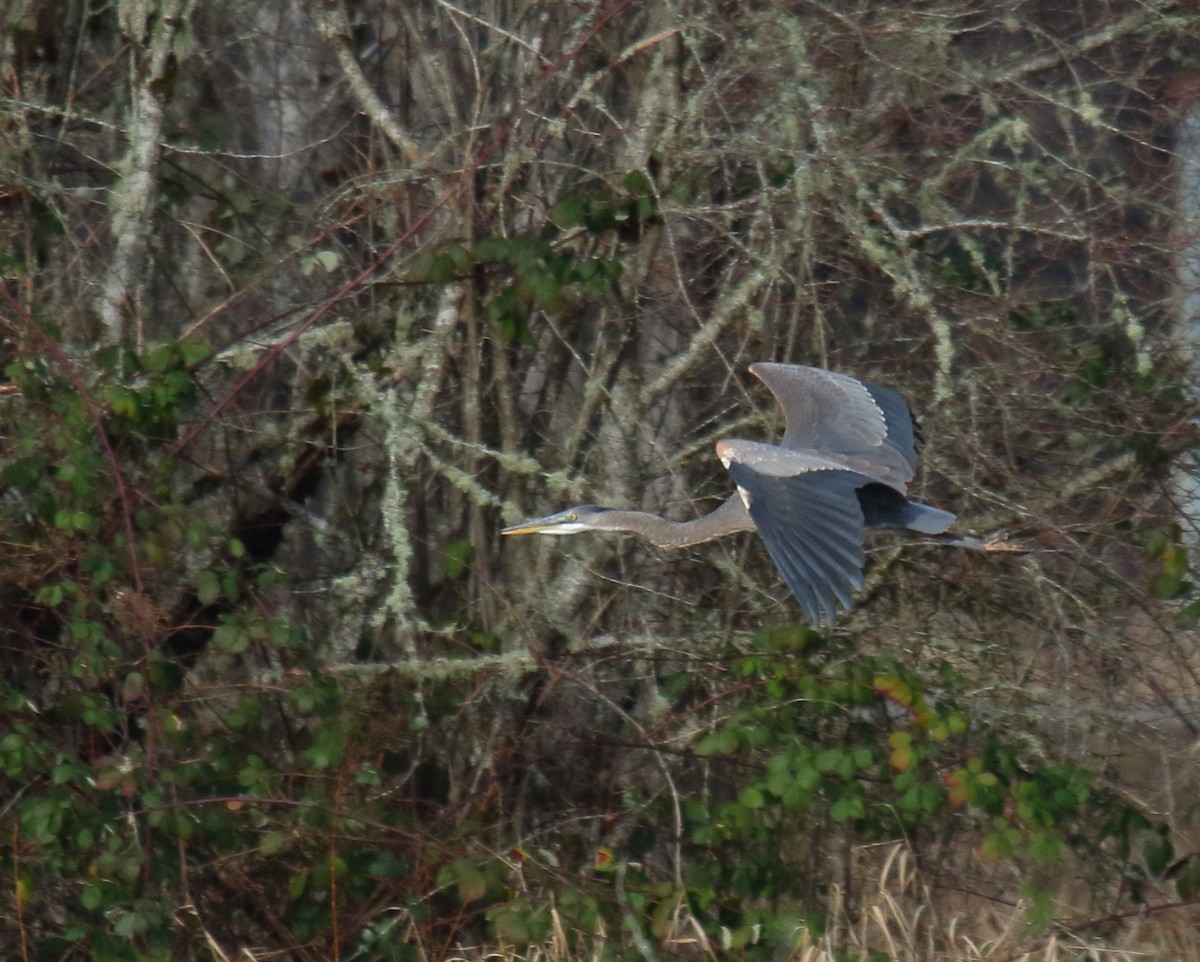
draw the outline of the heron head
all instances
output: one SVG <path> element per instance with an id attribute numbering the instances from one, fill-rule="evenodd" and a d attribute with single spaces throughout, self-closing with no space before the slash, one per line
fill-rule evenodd
<path id="1" fill-rule="evenodd" d="M 528 520 L 502 529 L 501 535 L 523 535 L 530 534 L 553 535 L 567 535 L 593 529 L 597 518 L 606 513 L 604 509 L 591 504 L 584 504 L 567 509 L 548 516 Z"/>

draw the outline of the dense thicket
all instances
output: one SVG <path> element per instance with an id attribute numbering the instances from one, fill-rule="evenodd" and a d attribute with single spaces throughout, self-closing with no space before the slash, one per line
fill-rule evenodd
<path id="1" fill-rule="evenodd" d="M 1198 18 L 1181 2 L 878 3 L 315 0 L 43 0 L 4 13 L 0 152 L 0 712 L 0 951 L 12 959 L 445 958 L 462 945 L 621 959 L 679 952 L 767 957 L 865 946 L 912 958 L 1039 946 L 1051 935 L 1197 954 L 1186 906 L 1200 888 L 1193 801 L 1200 598 L 1191 582 L 1195 366 Z M 746 364 L 767 358 L 826 366 L 901 388 L 922 423 L 921 497 L 1032 550 L 996 558 L 886 537 L 871 543 L 867 592 L 833 631 L 808 631 L 756 538 L 748 536 L 672 554 L 617 538 L 500 540 L 503 523 L 585 500 L 695 517 L 729 495 L 715 440 L 776 437 L 780 419 Z M 1041 929 L 1003 929 L 1015 912 Z"/>

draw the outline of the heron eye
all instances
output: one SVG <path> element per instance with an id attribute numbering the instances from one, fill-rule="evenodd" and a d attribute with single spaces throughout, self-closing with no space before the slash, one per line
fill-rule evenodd
<path id="1" fill-rule="evenodd" d="M 573 522 L 577 520 L 577 514 L 573 512 L 568 516 L 568 520 Z"/>

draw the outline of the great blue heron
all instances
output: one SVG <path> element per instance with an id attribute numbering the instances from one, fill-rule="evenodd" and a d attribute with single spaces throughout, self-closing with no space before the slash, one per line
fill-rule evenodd
<path id="1" fill-rule="evenodd" d="M 767 385 L 785 412 L 786 429 L 778 446 L 747 440 L 719 440 L 715 449 L 738 491 L 708 516 L 680 523 L 641 511 L 604 509 L 587 504 L 504 528 L 503 535 L 564 535 L 593 530 L 631 532 L 662 548 L 684 547 L 736 532 L 757 529 L 773 561 L 809 619 L 816 626 L 852 605 L 851 589 L 863 589 L 864 528 L 887 527 L 912 530 L 971 548 L 986 548 L 974 538 L 944 535 L 956 521 L 955 514 L 907 498 L 907 486 L 916 469 L 913 420 L 909 408 L 896 390 L 823 369 L 780 363 L 755 363 L 749 370 Z"/>

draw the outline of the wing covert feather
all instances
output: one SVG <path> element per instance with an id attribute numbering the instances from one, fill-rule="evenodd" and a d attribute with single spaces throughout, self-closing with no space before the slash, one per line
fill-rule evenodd
<path id="1" fill-rule="evenodd" d="M 891 388 L 860 381 L 846 375 L 807 366 L 764 362 L 751 365 L 749 370 L 767 385 L 784 411 L 787 426 L 779 445 L 785 449 L 813 451 L 876 480 L 891 484 L 903 491 L 914 473 L 916 460 L 911 413 L 900 394 Z"/>

